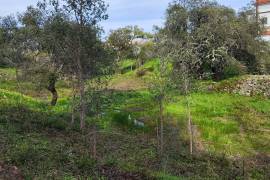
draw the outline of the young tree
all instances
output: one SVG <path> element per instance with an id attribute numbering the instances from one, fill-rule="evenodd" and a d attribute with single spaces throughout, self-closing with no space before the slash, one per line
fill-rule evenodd
<path id="1" fill-rule="evenodd" d="M 173 81 L 175 85 L 179 92 L 185 96 L 186 100 L 186 105 L 188 122 L 187 124 L 189 136 L 189 150 L 191 155 L 192 155 L 194 150 L 193 145 L 194 141 L 193 134 L 193 126 L 191 110 L 191 99 L 190 95 L 192 88 L 192 81 L 194 77 L 194 73 L 198 67 L 198 66 L 195 65 L 198 64 L 198 58 L 196 52 L 192 47 L 187 44 L 186 43 L 185 47 L 180 48 L 175 48 L 171 54 L 170 55 L 171 60 L 172 58 L 173 70 Z"/>
<path id="2" fill-rule="evenodd" d="M 93 118 L 94 122 L 93 123 L 93 129 L 91 133 L 92 137 L 92 154 L 94 159 L 98 158 L 97 157 L 97 151 L 98 133 L 98 128 L 97 123 L 101 120 L 102 114 L 102 107 L 103 101 L 104 99 L 102 98 L 106 90 L 109 81 L 112 68 L 108 66 L 103 69 L 103 73 L 101 73 L 93 79 L 89 80 L 89 84 L 86 94 L 87 92 L 87 104 L 89 104 L 88 112 L 89 116 Z"/>
<path id="3" fill-rule="evenodd" d="M 185 6 L 180 6 L 177 4 L 171 4 L 166 14 L 167 20 L 163 29 L 159 29 L 157 36 L 158 42 L 158 51 L 161 57 L 169 59 L 172 66 L 171 71 L 171 84 L 178 89 L 180 93 L 185 95 L 187 104 L 188 129 L 190 140 L 190 154 L 194 153 L 193 152 L 193 144 L 192 121 L 190 101 L 189 95 L 191 78 L 197 71 L 201 64 L 201 62 L 199 58 L 195 47 L 191 40 L 192 40 L 191 36 L 188 30 L 189 23 L 188 22 L 188 9 L 185 8 Z"/>
<path id="4" fill-rule="evenodd" d="M 158 148 L 161 159 L 163 158 L 164 146 L 164 104 L 167 97 L 166 95 L 168 92 L 172 87 L 171 78 L 171 74 L 172 70 L 171 68 L 169 59 L 163 54 L 163 56 L 160 56 L 160 61 L 157 68 L 154 72 L 150 85 L 150 90 L 154 96 L 155 103 L 156 102 L 157 102 L 159 109 L 159 118 L 158 116 L 156 131 L 158 143 Z"/>

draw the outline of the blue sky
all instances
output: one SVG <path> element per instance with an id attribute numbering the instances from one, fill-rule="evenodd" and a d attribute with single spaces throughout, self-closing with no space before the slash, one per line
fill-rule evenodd
<path id="1" fill-rule="evenodd" d="M 108 33 L 110 29 L 114 29 L 125 26 L 130 25 L 138 25 L 145 30 L 151 32 L 153 25 L 157 25 L 161 26 L 164 21 L 164 14 L 169 2 L 173 0 L 105 0 L 110 6 L 108 11 L 110 18 L 106 21 L 101 24 L 104 28 L 107 33 Z M 0 16 L 23 11 L 28 5 L 35 4 L 39 0 L 0 0 Z M 233 8 L 238 9 L 244 6 L 250 2 L 250 0 L 216 0 L 220 3 Z"/>

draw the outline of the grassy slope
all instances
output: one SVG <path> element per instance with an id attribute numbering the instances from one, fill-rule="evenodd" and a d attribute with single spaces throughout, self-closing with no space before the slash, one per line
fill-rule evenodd
<path id="1" fill-rule="evenodd" d="M 5 155 L 0 159 L 20 167 L 26 176 L 42 178 L 67 177 L 88 176 L 99 171 L 99 167 L 108 166 L 117 167 L 125 172 L 143 172 L 167 179 L 174 178 L 163 173 L 156 173 L 156 157 L 154 131 L 157 108 L 150 93 L 146 90 L 139 90 L 145 88 L 142 79 L 147 80 L 147 76 L 153 69 L 157 61 L 150 61 L 141 69 L 147 69 L 146 77 L 138 78 L 135 71 L 126 70 L 122 75 L 115 76 L 112 82 L 116 88 L 123 80 L 135 85 L 111 95 L 104 95 L 104 111 L 103 120 L 99 122 L 99 126 L 104 132 L 100 137 L 99 151 L 102 157 L 98 164 L 89 157 L 89 143 L 85 140 L 86 136 L 79 133 L 76 129 L 70 127 L 68 123 L 70 119 L 68 101 L 64 96 L 68 93 L 63 93 L 62 98 L 55 108 L 50 108 L 46 102 L 16 93 L 16 82 L 14 78 L 14 70 L 0 69 L 1 73 L 6 75 L 1 77 L 0 92 L 0 133 L 4 135 L 0 139 L 1 144 L 0 153 Z M 251 98 L 221 93 L 212 93 L 200 92 L 191 94 L 193 120 L 198 130 L 197 139 L 203 147 L 202 151 L 209 151 L 215 154 L 225 154 L 232 157 L 241 156 L 251 156 L 262 153 L 270 155 L 269 132 L 270 101 L 262 98 Z M 168 152 L 167 173 L 180 176 L 211 177 L 227 176 L 238 172 L 227 163 L 222 164 L 218 157 L 200 158 L 190 158 L 186 156 L 187 150 L 186 121 L 185 98 L 181 96 L 173 96 L 171 102 L 166 105 L 169 122 L 179 129 L 171 145 L 168 140 L 168 150 L 175 146 L 181 146 L 180 152 Z M 128 122 L 130 118 L 144 121 L 146 126 L 142 129 L 134 127 L 132 121 Z M 263 177 L 265 173 L 255 169 L 251 173 L 250 177 Z M 128 70 L 133 62 L 129 61 L 122 66 Z M 174 127 L 168 124 L 167 134 L 171 134 Z M 22 92 L 28 95 L 34 94 L 34 89 L 29 88 L 32 91 Z M 184 141 L 179 145 L 177 141 Z M 67 92 L 66 88 L 62 91 Z M 204 174 L 206 169 L 208 173 Z M 134 81 L 138 83 L 138 87 Z"/>
<path id="2" fill-rule="evenodd" d="M 192 112 L 193 120 L 198 129 L 199 133 L 201 137 L 199 137 L 207 149 L 214 152 L 223 153 L 229 156 L 245 156 L 254 155 L 260 153 L 270 154 L 270 105 L 270 100 L 262 97 L 246 97 L 242 96 L 216 92 L 199 92 L 195 93 L 192 93 L 190 99 L 192 103 Z M 167 112 L 176 116 L 178 120 L 185 124 L 186 108 L 185 104 L 186 98 L 181 96 L 172 96 L 173 102 L 167 103 Z M 148 74 L 152 75 L 150 70 L 154 70 L 157 63 L 155 59 L 148 62 L 138 70 L 145 69 L 149 70 L 143 78 L 147 81 Z M 120 79 L 130 79 L 132 84 L 132 78 L 136 78 L 136 70 L 134 71 L 129 71 L 123 74 Z M 130 69 L 131 63 L 129 59 L 128 61 L 123 63 L 122 69 Z M 137 105 L 138 107 L 143 100 L 139 100 Z M 239 78 L 233 78 L 236 80 Z"/>
<path id="3" fill-rule="evenodd" d="M 33 97 L 44 100 L 49 102 L 51 93 L 43 88 L 40 88 L 38 84 L 33 85 L 31 82 L 23 81 L 19 81 L 19 83 L 16 79 L 16 73 L 15 69 L 11 68 L 0 68 L 0 89 L 9 90 L 7 91 L 17 92 Z M 66 82 L 59 80 L 56 85 L 60 99 L 62 98 L 64 99 L 68 96 L 69 96 L 71 91 Z"/>
<path id="4" fill-rule="evenodd" d="M 252 98 L 235 95 L 231 95 L 222 93 L 195 93 L 191 95 L 192 107 L 192 114 L 195 125 L 197 125 L 201 135 L 201 139 L 208 150 L 226 154 L 230 156 L 247 156 L 254 155 L 258 153 L 263 153 L 270 154 L 270 135 L 269 137 L 270 123 L 269 121 L 270 117 L 270 101 L 259 98 Z M 184 97 L 179 97 L 179 101 L 167 106 L 169 112 L 179 115 L 184 116 L 185 113 L 184 108 L 185 103 L 183 99 Z"/>

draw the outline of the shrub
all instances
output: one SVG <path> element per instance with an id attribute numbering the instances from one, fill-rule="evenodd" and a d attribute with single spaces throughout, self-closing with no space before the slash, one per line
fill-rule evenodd
<path id="1" fill-rule="evenodd" d="M 134 126 L 134 125 L 131 119 L 130 118 L 130 114 L 126 112 L 121 112 L 113 114 L 112 119 L 112 121 L 118 125 L 125 127 L 129 127 L 130 128 Z"/>
<path id="2" fill-rule="evenodd" d="M 238 61 L 234 60 L 230 60 L 224 70 L 224 77 L 225 79 L 246 74 L 247 72 L 247 68 L 243 64 Z"/>
<path id="3" fill-rule="evenodd" d="M 139 71 L 138 69 L 136 73 L 137 77 L 141 77 L 145 75 L 146 75 L 147 71 L 146 69 L 139 69 Z"/>
<path id="4" fill-rule="evenodd" d="M 44 144 L 40 143 L 33 145 L 31 140 L 24 140 L 21 142 L 17 141 L 16 143 L 11 149 L 9 153 L 9 157 L 10 157 L 9 161 L 14 164 L 16 165 L 23 166 L 34 166 L 38 164 L 43 161 L 46 161 L 47 157 L 47 155 L 46 157 L 48 151 L 47 147 L 46 147 L 42 145 Z"/>
<path id="5" fill-rule="evenodd" d="M 104 164 L 104 165 L 108 166 L 113 167 L 117 166 L 117 159 L 111 156 L 110 156 L 106 158 Z"/>
<path id="6" fill-rule="evenodd" d="M 47 117 L 49 118 L 44 121 L 44 126 L 47 127 L 56 129 L 61 130 L 66 130 L 67 126 L 68 128 L 68 124 L 65 120 L 49 117 Z"/>
<path id="7" fill-rule="evenodd" d="M 121 74 L 124 74 L 128 72 L 136 69 L 136 61 L 131 59 L 126 59 L 128 60 L 124 60 L 120 62 L 119 67 L 120 65 Z"/>
<path id="8" fill-rule="evenodd" d="M 93 159 L 87 156 L 81 156 L 77 161 L 77 165 L 80 170 L 83 171 L 93 171 L 96 167 L 97 163 L 96 160 Z"/>

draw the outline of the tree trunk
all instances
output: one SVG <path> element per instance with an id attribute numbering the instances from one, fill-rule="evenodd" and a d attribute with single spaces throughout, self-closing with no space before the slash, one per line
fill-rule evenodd
<path id="1" fill-rule="evenodd" d="M 213 80 L 218 81 L 222 80 L 223 76 L 223 73 L 221 71 L 216 68 L 212 68 L 213 76 Z"/>
<path id="2" fill-rule="evenodd" d="M 84 1 L 80 0 L 80 5 L 78 14 L 79 16 L 79 26 L 80 24 L 79 33 L 79 39 L 77 57 L 77 62 L 79 79 L 80 95 L 80 128 L 82 131 L 85 127 L 85 108 L 86 110 L 85 103 L 85 99 L 84 101 L 85 95 L 85 88 L 83 72 L 83 67 L 81 59 L 82 57 L 82 46 L 81 39 L 83 38 L 82 36 L 84 23 L 83 18 L 83 2 Z"/>
<path id="3" fill-rule="evenodd" d="M 58 93 L 57 93 L 56 89 L 54 89 L 51 91 L 52 95 L 51 105 L 54 106 L 57 104 L 58 97 Z"/>
<path id="4" fill-rule="evenodd" d="M 193 133 L 192 122 L 191 111 L 189 97 L 188 99 L 189 93 L 189 83 L 188 74 L 186 74 L 188 73 L 184 74 L 183 79 L 184 77 L 184 85 L 185 93 L 187 104 L 187 110 L 188 120 L 188 124 L 189 140 L 190 141 L 189 144 L 190 145 L 189 149 L 191 156 L 193 153 Z"/>
<path id="5" fill-rule="evenodd" d="M 190 108 L 187 109 L 189 109 L 188 112 L 188 125 L 190 140 L 190 153 L 192 156 L 193 152 L 193 134 L 192 121 L 191 117 Z"/>
<path id="6" fill-rule="evenodd" d="M 156 130 L 157 145 L 157 150 L 160 151 L 160 132 L 159 131 L 160 127 L 159 129 L 160 123 L 160 118 L 157 118 L 157 119 L 156 123 L 157 121 Z"/>
<path id="7" fill-rule="evenodd" d="M 80 128 L 82 131 L 85 127 L 85 108 L 86 110 L 85 103 L 85 99 L 84 101 L 85 95 L 85 86 L 84 82 L 82 78 L 82 75 L 80 75 L 79 83 L 80 89 Z"/>
<path id="8" fill-rule="evenodd" d="M 16 80 L 19 81 L 19 76 L 18 67 L 15 67 L 15 72 Z"/>
<path id="9" fill-rule="evenodd" d="M 192 120 L 191 114 L 190 103 L 188 97 L 187 97 L 188 95 L 186 94 L 187 103 L 188 119 L 188 125 L 189 139 L 190 143 L 189 141 L 190 149 L 190 153 L 192 156 L 193 152 L 193 135 Z"/>
<path id="10" fill-rule="evenodd" d="M 51 78 L 50 76 L 49 82 L 49 86 L 47 88 L 51 93 L 52 94 L 51 105 L 54 106 L 57 104 L 58 96 L 58 95 L 57 91 L 55 87 L 56 81 L 56 79 L 53 74 Z"/>
<path id="11" fill-rule="evenodd" d="M 75 122 L 75 104 L 76 92 L 76 88 L 75 83 L 72 79 L 72 111 L 71 124 L 73 125 Z"/>
<path id="12" fill-rule="evenodd" d="M 163 155 L 164 137 L 163 130 L 164 132 L 164 123 L 163 110 L 164 112 L 163 105 L 163 97 L 160 98 L 160 104 L 159 102 L 160 108 L 159 106 L 160 114 L 160 152 L 161 156 Z"/>
<path id="13" fill-rule="evenodd" d="M 93 140 L 93 155 L 94 159 L 97 159 L 97 128 L 95 124 L 94 125 Z"/>

